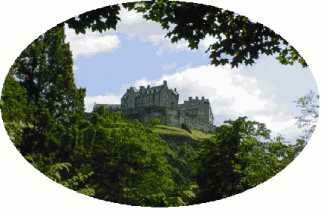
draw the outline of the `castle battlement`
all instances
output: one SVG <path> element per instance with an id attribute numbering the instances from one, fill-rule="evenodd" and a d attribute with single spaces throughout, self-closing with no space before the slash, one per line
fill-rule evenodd
<path id="1" fill-rule="evenodd" d="M 209 99 L 208 99 L 203 96 L 200 98 L 197 96 L 195 98 L 191 97 L 190 96 L 187 101 L 186 99 L 184 102 L 184 104 L 209 104 Z"/>
<path id="2" fill-rule="evenodd" d="M 119 106 L 106 105 L 107 109 L 116 111 L 119 110 L 127 117 L 132 118 L 136 118 L 145 122 L 155 118 L 159 118 L 162 124 L 178 127 L 185 125 L 189 127 L 206 131 L 210 131 L 214 128 L 213 123 L 214 118 L 208 98 L 203 97 L 199 98 L 197 95 L 195 98 L 189 97 L 183 104 L 179 104 L 179 95 L 176 88 L 172 89 L 168 89 L 168 83 L 164 80 L 162 85 L 154 86 L 147 85 L 147 86 L 141 86 L 137 89 L 133 87 L 129 87 L 121 99 L 121 105 Z M 96 104 L 96 108 L 100 107 Z"/>

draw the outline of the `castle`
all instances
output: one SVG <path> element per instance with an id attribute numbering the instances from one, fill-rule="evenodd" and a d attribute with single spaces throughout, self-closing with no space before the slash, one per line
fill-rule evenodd
<path id="1" fill-rule="evenodd" d="M 182 104 L 178 104 L 179 99 L 179 95 L 176 89 L 168 89 L 167 81 L 163 81 L 162 85 L 152 87 L 149 85 L 146 87 L 142 86 L 138 89 L 130 87 L 121 98 L 121 105 L 99 104 L 94 104 L 93 111 L 102 106 L 103 106 L 110 111 L 121 111 L 127 118 L 138 119 L 144 122 L 148 122 L 153 119 L 159 119 L 161 124 L 177 127 L 181 127 L 185 126 L 191 129 L 197 129 L 205 131 L 212 131 L 214 128 L 213 121 L 214 119 L 210 104 L 208 99 L 195 97 L 196 98 L 189 97 L 189 99 Z"/>

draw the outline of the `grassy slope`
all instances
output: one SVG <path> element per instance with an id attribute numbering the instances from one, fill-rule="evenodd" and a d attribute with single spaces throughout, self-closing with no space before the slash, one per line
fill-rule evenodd
<path id="1" fill-rule="evenodd" d="M 190 183 L 196 186 L 196 178 L 198 167 L 200 162 L 198 159 L 202 150 L 202 144 L 203 140 L 210 138 L 214 135 L 197 130 L 191 130 L 191 133 L 186 130 L 180 128 L 163 125 L 157 125 L 152 127 L 152 131 L 158 134 L 163 140 L 167 142 L 175 154 L 175 156 L 171 164 L 174 170 L 177 174 L 183 176 L 178 179 L 185 180 L 185 184 Z"/>
<path id="2" fill-rule="evenodd" d="M 157 125 L 153 127 L 153 131 L 156 133 L 165 135 L 178 136 L 190 137 L 190 138 L 195 140 L 198 141 L 202 141 L 202 140 L 211 138 L 214 135 L 210 133 L 206 133 L 199 130 L 194 129 L 190 130 L 193 131 L 190 133 L 187 131 L 183 129 L 169 126 L 163 125 Z"/>

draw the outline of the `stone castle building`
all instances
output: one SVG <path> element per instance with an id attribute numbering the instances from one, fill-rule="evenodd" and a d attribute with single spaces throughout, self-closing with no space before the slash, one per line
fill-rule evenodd
<path id="1" fill-rule="evenodd" d="M 101 106 L 105 106 L 109 111 L 121 111 L 126 117 L 140 120 L 144 122 L 148 122 L 154 118 L 159 119 L 161 124 L 177 127 L 181 127 L 184 125 L 192 129 L 197 129 L 205 131 L 210 131 L 214 129 L 213 121 L 214 119 L 209 100 L 203 97 L 199 98 L 197 97 L 193 98 L 191 97 L 182 104 L 179 104 L 179 95 L 176 89 L 169 89 L 166 81 L 164 81 L 162 85 L 152 87 L 148 85 L 147 87 L 142 86 L 138 89 L 130 87 L 122 97 L 121 100 L 121 105 L 99 104 L 95 104 L 94 110 Z"/>

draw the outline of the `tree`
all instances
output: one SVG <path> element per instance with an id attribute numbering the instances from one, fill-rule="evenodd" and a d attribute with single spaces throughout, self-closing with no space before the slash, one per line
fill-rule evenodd
<path id="1" fill-rule="evenodd" d="M 261 139 L 269 137 L 270 130 L 266 129 L 264 124 L 252 121 L 248 121 L 245 117 L 240 117 L 233 121 L 227 121 L 222 125 L 217 128 L 214 139 L 206 141 L 206 146 L 201 155 L 202 159 L 201 166 L 198 176 L 198 183 L 199 187 L 198 202 L 204 202 L 216 200 L 236 194 L 247 188 L 247 186 L 241 182 L 244 176 L 242 172 L 246 165 L 243 159 L 241 159 L 241 151 L 248 151 L 250 147 Z"/>
<path id="2" fill-rule="evenodd" d="M 237 171 L 242 174 L 242 177 L 240 183 L 243 188 L 243 190 L 251 188 L 267 180 L 275 175 L 288 165 L 296 156 L 298 152 L 296 144 L 292 145 L 287 145 L 283 144 L 284 141 L 282 137 L 276 137 L 271 140 L 265 141 L 267 142 L 262 142 L 255 138 L 249 138 L 242 144 L 238 158 L 241 160 L 242 165 L 242 169 Z"/>
<path id="3" fill-rule="evenodd" d="M 314 131 L 319 115 L 319 95 L 318 95 L 312 91 L 311 91 L 306 95 L 304 96 L 299 98 L 296 102 L 297 107 L 299 107 L 302 114 L 296 117 L 297 121 L 298 127 L 304 129 L 304 135 L 302 138 L 306 143 L 311 136 Z"/>
<path id="4" fill-rule="evenodd" d="M 287 41 L 268 28 L 259 23 L 253 23 L 248 18 L 220 8 L 199 4 L 180 2 L 171 2 L 167 0 L 159 0 L 155 1 L 123 4 L 129 9 L 133 9 L 144 14 L 146 19 L 161 23 L 162 28 L 168 30 L 167 37 L 171 39 L 171 42 L 177 42 L 181 40 L 186 40 L 190 49 L 198 49 L 199 42 L 209 36 L 213 37 L 216 41 L 211 43 L 207 51 L 211 54 L 209 55 L 212 65 L 222 65 L 229 64 L 233 67 L 237 67 L 239 64 L 252 65 L 259 56 L 263 54 L 268 55 L 276 54 L 278 60 L 283 64 L 292 64 L 297 61 L 304 66 L 307 66 L 304 60 L 293 47 L 289 45 Z"/>
<path id="5" fill-rule="evenodd" d="M 73 62 L 69 44 L 65 43 L 64 28 L 59 26 L 50 30 L 35 40 L 31 45 L 27 47 L 17 59 L 11 69 L 10 75 L 15 79 L 17 85 L 20 85 L 26 93 L 25 101 L 28 101 L 24 105 L 28 106 L 25 119 L 31 126 L 25 128 L 22 134 L 22 144 L 20 149 L 23 155 L 33 152 L 39 151 L 43 153 L 53 151 L 50 147 L 69 147 L 68 141 L 72 141 L 70 132 L 72 132 L 74 123 L 84 112 L 83 102 L 84 94 L 84 90 L 77 88 L 74 82 L 72 67 Z M 11 95 L 12 98 L 19 99 L 18 95 Z M 6 97 L 3 97 L 3 103 L 7 102 Z M 60 144 L 61 140 L 68 144 Z M 5 90 L 2 94 L 6 95 Z M 10 113 L 4 113 L 5 115 Z"/>
<path id="6" fill-rule="evenodd" d="M 181 190 L 175 179 L 176 176 L 169 159 L 174 159 L 173 152 L 167 144 L 156 134 L 137 121 L 132 122 L 124 119 L 120 113 L 112 113 L 101 107 L 90 118 L 91 126 L 87 128 L 83 134 L 83 140 L 75 150 L 79 159 L 80 165 L 88 164 L 94 173 L 91 177 L 89 183 L 95 190 L 95 197 L 110 201 L 133 205 L 150 206 L 177 206 L 186 204 L 190 194 L 183 185 Z"/>
<path id="7" fill-rule="evenodd" d="M 24 129 L 31 126 L 31 125 L 27 120 L 26 112 L 28 111 L 27 106 L 27 94 L 26 89 L 22 87 L 21 83 L 16 81 L 12 70 L 10 70 L 5 80 L 2 92 L 1 99 L 1 106 L 0 104 L 2 114 L 2 118 L 4 122 L 5 127 L 11 140 L 18 146 L 22 141 L 22 133 Z"/>
<path id="8" fill-rule="evenodd" d="M 77 177 L 77 169 L 72 170 L 70 162 L 71 152 L 77 141 L 75 133 L 78 127 L 78 122 L 84 113 L 84 107 L 83 103 L 84 95 L 84 89 L 78 89 L 75 85 L 72 68 L 72 55 L 69 46 L 65 41 L 64 30 L 62 26 L 57 26 L 38 38 L 23 51 L 21 55 L 17 58 L 8 75 L 5 81 L 1 99 L 1 109 L 6 128 L 11 139 L 24 157 L 36 167 L 55 181 L 63 183 L 68 186 L 79 183 L 83 180 Z"/>
<path id="9" fill-rule="evenodd" d="M 76 17 L 74 17 L 70 19 L 65 22 L 70 28 L 74 29 L 76 33 L 86 33 L 86 29 L 89 28 L 93 31 L 97 31 L 102 32 L 106 30 L 113 28 L 114 30 L 116 26 L 119 20 L 120 20 L 118 16 L 120 10 L 120 6 L 118 5 L 112 5 L 114 6 L 109 6 L 87 12 Z"/>
<path id="10" fill-rule="evenodd" d="M 208 36 L 214 38 L 215 41 L 211 43 L 207 51 L 212 65 L 222 65 L 229 64 L 233 67 L 238 67 L 240 64 L 251 65 L 262 55 L 275 55 L 281 64 L 292 64 L 298 61 L 303 67 L 307 66 L 306 62 L 294 48 L 288 44 L 288 42 L 270 29 L 259 23 L 251 22 L 247 17 L 238 15 L 230 11 L 215 7 L 206 5 L 182 2 L 163 0 L 155 0 L 153 1 L 126 3 L 122 7 L 142 13 L 144 18 L 158 23 L 169 32 L 165 35 L 174 43 L 183 40 L 187 41 L 189 49 L 197 49 L 200 42 Z M 120 19 L 119 14 L 121 7 L 117 5 L 113 5 L 88 12 L 73 18 L 66 21 L 69 27 L 75 29 L 76 33 L 85 33 L 87 29 L 100 32 L 111 29 L 115 29 L 117 24 Z"/>
<path id="11" fill-rule="evenodd" d="M 219 199 L 239 193 L 255 186 L 263 182 L 272 177 L 288 165 L 296 156 L 301 151 L 300 144 L 289 145 L 283 144 L 284 141 L 282 137 L 270 138 L 270 132 L 263 123 L 247 120 L 246 116 L 237 118 L 239 119 L 227 121 L 222 125 L 218 127 L 214 138 L 206 142 L 206 146 L 201 155 L 202 160 L 200 165 L 201 167 L 198 176 L 199 191 L 198 195 L 197 202 L 205 202 Z"/>

